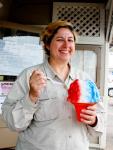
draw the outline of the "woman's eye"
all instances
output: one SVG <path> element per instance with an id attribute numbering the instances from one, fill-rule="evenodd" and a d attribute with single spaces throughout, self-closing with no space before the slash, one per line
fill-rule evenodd
<path id="1" fill-rule="evenodd" d="M 74 42 L 74 40 L 72 39 L 67 40 L 70 42 Z"/>
<path id="2" fill-rule="evenodd" d="M 57 39 L 57 41 L 64 41 L 66 40 L 62 38 L 58 38 L 60 39 Z M 74 40 L 73 39 L 69 39 L 66 41 L 70 42 L 74 42 Z"/>
<path id="3" fill-rule="evenodd" d="M 64 39 L 57 39 L 57 41 L 64 41 Z"/>

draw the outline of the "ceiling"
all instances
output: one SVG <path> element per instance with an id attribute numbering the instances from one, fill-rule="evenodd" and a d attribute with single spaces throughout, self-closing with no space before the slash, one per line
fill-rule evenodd
<path id="1" fill-rule="evenodd" d="M 99 3 L 103 4 L 105 8 L 107 8 L 106 6 L 110 6 L 110 1 L 113 1 L 111 0 L 0 0 L 0 37 L 6 34 L 6 36 L 11 34 L 13 30 L 15 33 L 15 30 L 26 31 L 32 33 L 30 32 L 34 33 L 32 34 L 37 33 L 38 35 L 45 25 L 52 21 L 53 3 L 56 2 L 66 2 L 72 3 L 70 2 L 81 3 Z M 106 28 L 108 28 L 109 29 L 107 33 L 108 36 L 106 36 L 108 40 L 109 36 L 110 26 L 111 25 L 109 20 L 109 12 L 108 14 L 106 13 L 106 22 Z M 107 10 L 109 11 L 109 7 L 108 8 Z M 112 39 L 112 35 L 111 33 L 111 37 Z"/>
<path id="2" fill-rule="evenodd" d="M 3 21 L 16 22 L 14 23 L 29 24 L 37 25 L 44 24 L 42 25 L 46 24 L 51 21 L 52 15 L 52 10 L 53 2 L 75 2 L 96 3 L 104 3 L 102 4 L 106 5 L 108 0 L 75 0 L 0 0 L 0 3 L 1 1 L 2 5 L 0 5 L 0 20 Z"/>

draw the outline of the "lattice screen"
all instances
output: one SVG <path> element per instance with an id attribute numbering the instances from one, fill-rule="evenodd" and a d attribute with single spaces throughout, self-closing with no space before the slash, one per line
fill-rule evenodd
<path id="1" fill-rule="evenodd" d="M 80 37 L 81 37 L 78 43 L 89 44 L 98 44 L 102 45 L 104 42 L 104 10 L 102 6 L 100 5 L 95 4 L 91 4 L 87 3 L 88 4 L 76 3 L 68 3 L 60 2 L 62 3 L 56 2 L 54 2 L 53 5 L 53 20 L 57 20 L 58 19 L 70 21 L 74 25 L 75 31 L 77 31 L 78 32 Z"/>

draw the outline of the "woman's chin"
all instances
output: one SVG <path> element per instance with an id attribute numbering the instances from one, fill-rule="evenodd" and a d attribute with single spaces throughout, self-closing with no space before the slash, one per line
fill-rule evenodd
<path id="1" fill-rule="evenodd" d="M 69 58 L 65 57 L 66 58 L 62 57 L 60 60 L 63 62 L 69 62 L 70 58 L 68 57 Z"/>
<path id="2" fill-rule="evenodd" d="M 60 55 L 60 58 L 63 60 L 70 60 L 71 56 L 72 55 L 67 54 L 69 55 L 65 54 L 61 54 L 63 55 Z"/>

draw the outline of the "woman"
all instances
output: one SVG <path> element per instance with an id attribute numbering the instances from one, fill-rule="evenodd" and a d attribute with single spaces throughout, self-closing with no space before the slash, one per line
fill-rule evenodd
<path id="1" fill-rule="evenodd" d="M 76 120 L 75 111 L 71 103 L 67 102 L 67 91 L 71 82 L 76 78 L 76 73 L 73 69 L 70 63 L 71 58 L 75 52 L 76 35 L 74 31 L 73 26 L 68 22 L 59 20 L 49 24 L 45 29 L 42 34 L 42 38 L 44 49 L 48 57 L 45 59 L 44 63 L 34 66 L 24 70 L 19 76 L 10 92 L 7 97 L 2 107 L 3 116 L 9 128 L 18 131 L 19 135 L 16 147 L 16 150 L 88 150 L 89 146 L 88 133 L 101 133 L 103 125 L 103 117 L 100 109 L 97 114 L 96 105 L 88 107 L 88 109 L 81 111 L 81 123 Z M 83 75 L 85 78 L 85 74 L 77 73 L 80 79 Z"/>

